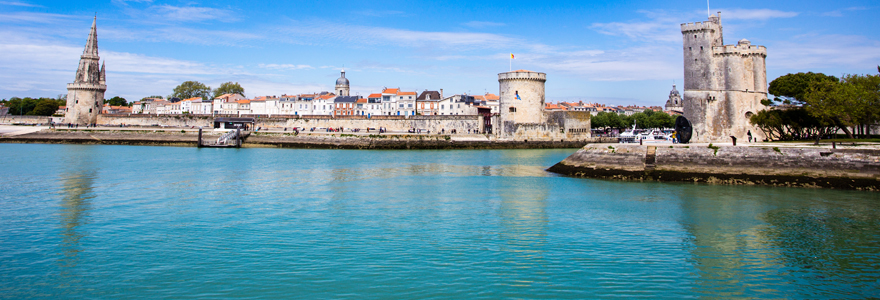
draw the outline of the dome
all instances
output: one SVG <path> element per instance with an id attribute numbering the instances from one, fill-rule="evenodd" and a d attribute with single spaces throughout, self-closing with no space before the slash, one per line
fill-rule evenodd
<path id="1" fill-rule="evenodd" d="M 680 95 L 676 88 L 676 85 L 673 85 L 673 89 L 670 92 L 670 96 L 675 95 Z"/>
<path id="2" fill-rule="evenodd" d="M 348 86 L 349 85 L 349 81 L 346 77 L 345 79 L 345 73 L 344 68 L 341 72 L 341 77 L 337 79 L 336 84 L 337 85 L 344 85 Z"/>
<path id="3" fill-rule="evenodd" d="M 750 41 L 744 38 L 744 39 L 739 40 L 738 44 L 741 45 L 750 45 Z"/>

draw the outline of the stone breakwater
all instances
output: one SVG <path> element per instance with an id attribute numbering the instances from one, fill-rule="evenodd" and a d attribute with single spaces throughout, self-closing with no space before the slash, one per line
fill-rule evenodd
<path id="1" fill-rule="evenodd" d="M 548 169 L 548 171 L 571 176 L 595 178 L 646 181 L 672 181 L 729 184 L 832 188 L 880 191 L 880 149 L 837 149 L 802 147 L 777 147 L 773 145 L 742 147 L 729 146 L 667 145 L 648 146 L 613 144 L 588 144 L 574 154 Z"/>
<path id="2" fill-rule="evenodd" d="M 509 141 L 488 139 L 483 135 L 425 135 L 403 134 L 373 134 L 325 133 L 317 134 L 301 133 L 297 135 L 290 133 L 269 133 L 257 132 L 248 136 L 243 142 L 242 147 L 314 148 L 323 149 L 527 149 L 550 148 L 579 148 L 588 143 L 601 141 L 595 138 L 578 141 Z M 0 138 L 0 142 L 13 143 L 97 144 L 120 145 L 192 146 L 196 148 L 198 139 L 198 129 L 118 130 L 45 130 L 37 132 Z M 215 139 L 221 135 L 210 131 L 204 131 L 203 139 Z"/>

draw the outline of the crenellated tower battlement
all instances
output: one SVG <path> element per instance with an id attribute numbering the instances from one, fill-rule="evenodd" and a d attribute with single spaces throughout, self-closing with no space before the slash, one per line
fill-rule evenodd
<path id="1" fill-rule="evenodd" d="M 720 13 L 710 16 L 708 21 L 682 24 L 684 68 L 684 79 L 683 108 L 684 116 L 690 120 L 694 129 L 693 140 L 698 142 L 729 141 L 731 136 L 746 139 L 749 132 L 755 137 L 761 133 L 750 125 L 748 118 L 764 108 L 759 101 L 766 98 L 767 86 L 765 60 L 768 51 L 765 46 L 751 45 L 750 41 L 742 39 L 735 45 L 724 45 Z"/>

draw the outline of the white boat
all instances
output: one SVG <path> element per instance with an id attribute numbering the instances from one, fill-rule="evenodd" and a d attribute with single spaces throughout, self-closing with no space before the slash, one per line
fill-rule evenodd
<path id="1" fill-rule="evenodd" d="M 618 139 L 620 143 L 636 143 L 641 141 L 643 143 L 647 142 L 650 143 L 672 143 L 672 139 L 670 134 L 665 133 L 660 130 L 637 130 L 635 123 L 630 130 L 620 134 Z"/>

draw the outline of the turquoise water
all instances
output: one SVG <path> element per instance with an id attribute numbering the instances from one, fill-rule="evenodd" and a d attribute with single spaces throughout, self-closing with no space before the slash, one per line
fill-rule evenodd
<path id="1" fill-rule="evenodd" d="M 621 182 L 561 177 L 542 171 L 575 150 L 376 151 L 268 149 L 208 149 L 164 147 L 0 144 L 0 298 L 391 298 L 597 298 L 616 297 L 673 298 L 880 298 L 880 196 L 867 192 L 738 186 Z"/>

